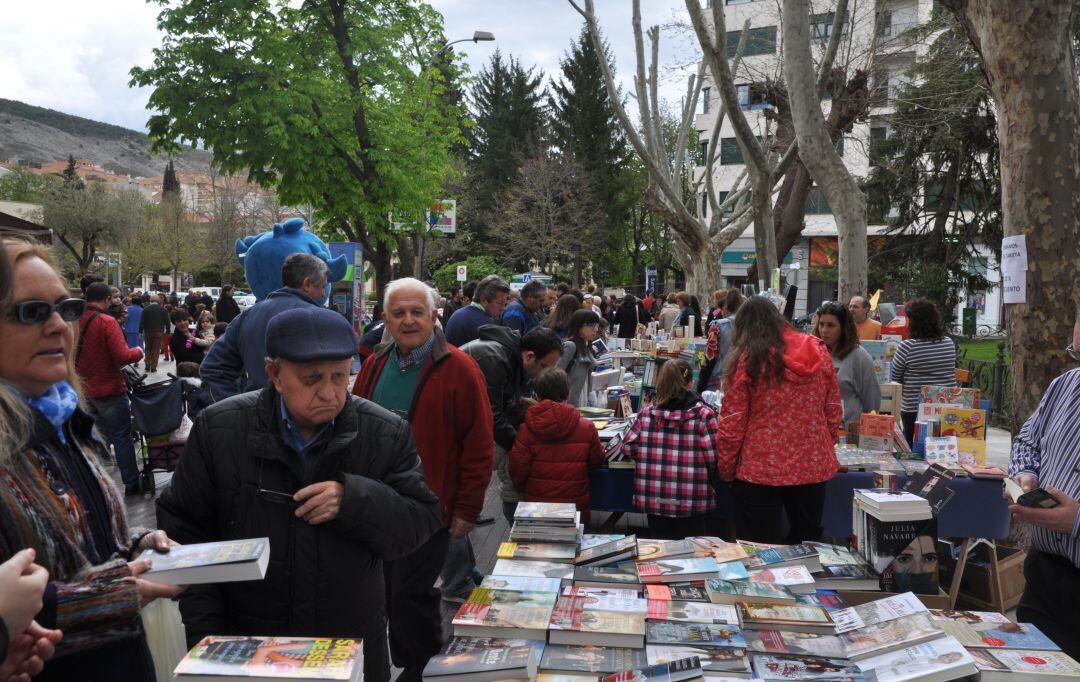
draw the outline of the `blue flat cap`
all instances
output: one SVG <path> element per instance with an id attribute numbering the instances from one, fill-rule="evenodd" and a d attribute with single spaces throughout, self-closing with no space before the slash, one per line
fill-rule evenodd
<path id="1" fill-rule="evenodd" d="M 359 351 L 355 332 L 347 319 L 335 311 L 311 305 L 289 309 L 276 314 L 269 322 L 266 333 L 266 350 L 268 356 L 296 362 L 305 362 L 351 358 Z"/>

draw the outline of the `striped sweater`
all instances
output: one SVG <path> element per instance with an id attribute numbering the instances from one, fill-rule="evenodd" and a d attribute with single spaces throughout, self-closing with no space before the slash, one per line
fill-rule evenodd
<path id="1" fill-rule="evenodd" d="M 901 412 L 911 413 L 917 412 L 920 398 L 920 386 L 925 385 L 952 387 L 956 386 L 956 349 L 952 340 L 947 337 L 939 339 L 910 339 L 900 342 L 894 354 L 892 364 L 892 380 L 903 385 Z"/>
<path id="2" fill-rule="evenodd" d="M 38 563 L 49 570 L 51 581 L 46 591 L 44 609 L 38 617 L 44 626 L 62 629 L 64 637 L 56 652 L 58 657 L 140 635 L 139 592 L 126 564 L 131 550 L 146 531 L 128 529 L 123 503 L 110 478 L 98 462 L 100 444 L 91 437 L 92 420 L 78 410 L 63 428 L 69 445 L 62 444 L 50 422 L 34 409 L 34 431 L 22 454 L 0 471 L 0 561 L 4 561 L 23 548 L 34 547 Z M 94 500 L 82 500 L 75 491 L 95 487 L 101 494 Z M 95 505 L 107 518 L 87 512 Z"/>

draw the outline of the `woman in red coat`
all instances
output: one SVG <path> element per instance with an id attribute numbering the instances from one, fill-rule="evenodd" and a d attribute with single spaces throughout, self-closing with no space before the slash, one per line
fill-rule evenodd
<path id="1" fill-rule="evenodd" d="M 736 532 L 738 538 L 757 542 L 791 544 L 820 537 L 826 482 L 839 470 L 834 449 L 842 419 L 842 403 L 835 371 L 827 348 L 821 340 L 795 331 L 765 297 L 753 297 L 741 306 L 734 322 L 732 347 L 725 371 L 724 392 L 717 443 L 720 477 L 732 483 L 736 506 Z"/>
<path id="2" fill-rule="evenodd" d="M 567 403 L 570 391 L 567 373 L 558 367 L 542 370 L 533 381 L 533 388 L 539 401 L 527 409 L 523 425 L 518 431 L 514 445 L 509 454 L 508 470 L 516 489 L 523 494 L 526 501 L 547 502 L 573 502 L 581 513 L 582 523 L 589 523 L 589 489 L 588 470 L 603 465 L 604 455 L 596 427 L 580 415 L 577 409 Z"/>

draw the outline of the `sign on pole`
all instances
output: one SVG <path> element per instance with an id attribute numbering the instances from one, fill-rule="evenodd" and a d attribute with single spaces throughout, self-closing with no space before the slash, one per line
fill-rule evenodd
<path id="1" fill-rule="evenodd" d="M 657 287 L 657 269 L 655 265 L 647 265 L 645 271 L 645 289 L 655 291 Z"/>
<path id="2" fill-rule="evenodd" d="M 432 230 L 437 231 L 445 235 L 453 235 L 456 231 L 456 200 L 452 199 L 445 199 L 437 202 L 432 205 L 428 213 L 428 223 Z"/>
<path id="3" fill-rule="evenodd" d="M 467 281 L 467 265 L 458 265 L 457 268 L 457 281 L 462 282 Z"/>

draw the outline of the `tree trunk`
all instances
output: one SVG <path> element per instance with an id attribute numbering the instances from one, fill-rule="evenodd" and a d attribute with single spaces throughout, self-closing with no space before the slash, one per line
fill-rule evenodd
<path id="1" fill-rule="evenodd" d="M 721 258 L 722 250 L 714 247 L 707 247 L 701 251 L 691 254 L 688 263 L 684 263 L 684 270 L 686 290 L 693 295 L 697 296 L 699 301 L 706 302 L 711 300 L 711 293 L 718 288 L 721 278 Z"/>
<path id="2" fill-rule="evenodd" d="M 998 114 L 1004 232 L 1008 236 L 1025 234 L 1028 260 L 1025 303 L 1006 305 L 1011 356 L 1014 431 L 1033 412 L 1050 381 L 1069 366 L 1063 349 L 1070 337 L 1070 330 L 1080 310 L 1080 226 L 1080 110 L 1075 61 L 1070 42 L 1074 0 L 978 0 L 942 0 L 964 26 L 981 57 Z"/>
<path id="3" fill-rule="evenodd" d="M 789 86 L 789 101 L 801 159 L 825 195 L 833 211 L 837 226 L 839 246 L 838 278 L 839 298 L 844 301 L 857 294 L 865 294 L 867 281 L 866 198 L 839 156 L 826 126 L 817 89 L 809 39 L 809 14 L 806 0 L 783 0 L 784 77 Z"/>
<path id="4" fill-rule="evenodd" d="M 756 257 L 755 262 L 759 292 L 771 287 L 772 273 L 778 270 L 778 262 L 772 204 L 771 189 L 772 185 L 771 174 L 767 168 L 756 174 L 753 183 L 752 205 L 754 213 L 754 233 Z"/>

